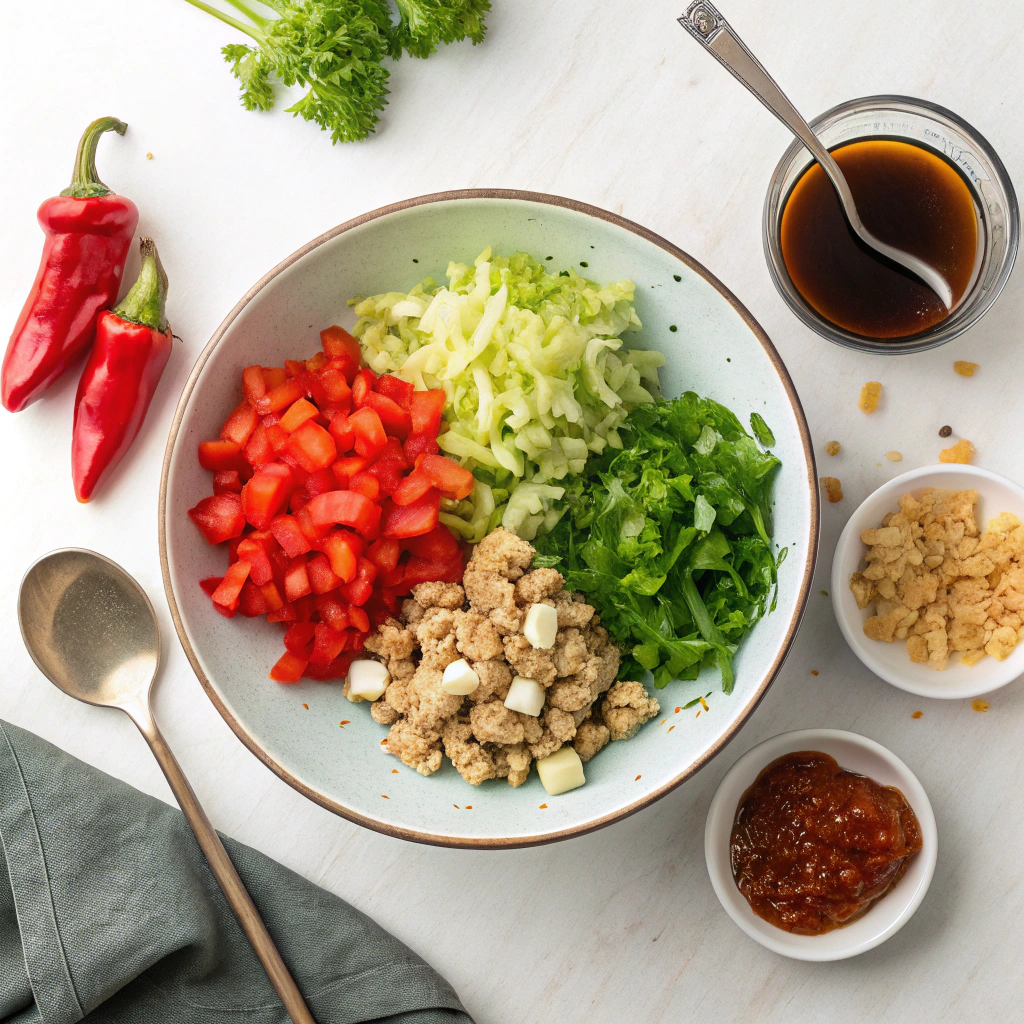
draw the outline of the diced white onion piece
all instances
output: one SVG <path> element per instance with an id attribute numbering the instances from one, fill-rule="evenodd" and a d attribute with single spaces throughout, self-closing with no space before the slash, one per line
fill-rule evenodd
<path id="1" fill-rule="evenodd" d="M 446 666 L 443 673 L 441 685 L 442 690 L 453 695 L 468 695 L 475 691 L 479 685 L 479 676 L 466 659 L 460 659 Z"/>
<path id="2" fill-rule="evenodd" d="M 582 762 L 577 752 L 570 746 L 564 746 L 555 753 L 538 760 L 536 764 L 540 779 L 547 793 L 552 796 L 559 795 L 584 785 L 586 781 Z"/>
<path id="3" fill-rule="evenodd" d="M 536 680 L 517 675 L 513 680 L 504 703 L 505 707 L 537 718 L 542 711 L 545 701 L 545 691 L 543 686 Z"/>
<path id="4" fill-rule="evenodd" d="M 354 660 L 350 667 L 348 676 L 349 688 L 349 700 L 356 700 L 375 701 L 383 695 L 390 681 L 390 676 L 386 667 L 378 661 L 369 659 Z"/>
<path id="5" fill-rule="evenodd" d="M 538 603 L 532 605 L 527 611 L 524 622 L 522 632 L 533 648 L 549 650 L 555 646 L 558 628 L 556 609 L 548 605 Z"/>

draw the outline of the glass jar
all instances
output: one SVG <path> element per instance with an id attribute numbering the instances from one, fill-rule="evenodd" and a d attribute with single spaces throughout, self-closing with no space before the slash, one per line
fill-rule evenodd
<path id="1" fill-rule="evenodd" d="M 805 301 L 790 278 L 781 252 L 780 229 L 783 209 L 793 187 L 813 160 L 810 154 L 796 139 L 784 154 L 771 180 L 763 215 L 764 246 L 769 271 L 778 290 L 796 316 L 819 335 L 848 348 L 874 353 L 907 354 L 943 345 L 972 326 L 989 310 L 1009 277 L 1018 247 L 1021 221 L 1014 189 L 1004 166 L 988 142 L 973 127 L 945 108 L 922 100 L 899 96 L 873 96 L 841 103 L 809 123 L 828 149 L 873 137 L 910 142 L 941 154 L 956 167 L 973 194 L 979 229 L 978 258 L 972 284 L 949 316 L 925 331 L 904 338 L 880 339 L 853 334 L 824 318 Z"/>

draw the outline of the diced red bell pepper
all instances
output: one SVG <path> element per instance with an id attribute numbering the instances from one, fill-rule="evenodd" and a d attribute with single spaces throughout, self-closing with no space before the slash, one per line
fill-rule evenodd
<path id="1" fill-rule="evenodd" d="M 241 453 L 241 445 L 232 441 L 219 440 L 201 442 L 198 447 L 199 461 L 202 468 L 214 472 L 233 469 L 239 469 L 243 461 L 243 457 Z"/>
<path id="2" fill-rule="evenodd" d="M 414 464 L 417 458 L 425 454 L 438 454 L 440 449 L 436 439 L 433 435 L 412 434 L 403 444 L 403 451 L 410 463 Z"/>
<path id="3" fill-rule="evenodd" d="M 321 552 L 317 552 L 309 558 L 306 568 L 313 594 L 323 594 L 335 589 L 343 582 L 334 572 L 326 555 Z"/>
<path id="4" fill-rule="evenodd" d="M 310 515 L 307 502 L 306 506 L 294 512 L 294 519 L 312 548 L 317 546 L 330 531 L 331 525 L 315 525 Z"/>
<path id="5" fill-rule="evenodd" d="M 308 471 L 300 465 L 296 459 L 291 455 L 286 446 L 277 456 L 278 461 L 288 466 L 292 473 L 296 488 L 300 488 L 305 490 L 304 484 L 309 475 Z"/>
<path id="6" fill-rule="evenodd" d="M 326 365 L 329 360 L 328 355 L 322 351 L 311 356 L 305 363 L 306 370 L 312 373 L 317 373 Z"/>
<path id="7" fill-rule="evenodd" d="M 332 326 L 320 332 L 321 343 L 325 354 L 332 360 L 341 360 L 344 373 L 347 381 L 351 383 L 359 369 L 361 362 L 361 350 L 358 342 L 349 332 L 338 326 Z"/>
<path id="8" fill-rule="evenodd" d="M 285 359 L 285 366 L 288 376 L 293 377 L 299 376 L 306 368 L 305 361 L 299 360 Z"/>
<path id="9" fill-rule="evenodd" d="M 285 592 L 285 597 L 288 602 L 293 602 L 311 593 L 312 589 L 307 570 L 307 563 L 304 556 L 297 556 L 291 562 L 285 574 L 284 582 Z"/>
<path id="10" fill-rule="evenodd" d="M 213 482 L 214 495 L 220 495 L 229 493 L 240 494 L 243 485 L 239 471 L 234 469 L 217 471 L 214 475 Z"/>
<path id="11" fill-rule="evenodd" d="M 310 498 L 338 489 L 337 479 L 331 468 L 324 468 L 313 473 L 306 479 L 304 487 Z"/>
<path id="12" fill-rule="evenodd" d="M 349 421 L 348 414 L 339 413 L 331 419 L 329 431 L 335 441 L 338 453 L 343 453 L 351 451 L 355 444 L 355 433 Z"/>
<path id="13" fill-rule="evenodd" d="M 380 538 L 367 548 L 367 557 L 381 570 L 386 572 L 392 569 L 397 565 L 401 551 L 400 541 L 389 538 Z"/>
<path id="14" fill-rule="evenodd" d="M 246 398 L 255 408 L 259 400 L 266 396 L 267 388 L 262 367 L 254 365 L 243 368 L 242 377 L 242 387 Z"/>
<path id="15" fill-rule="evenodd" d="M 410 401 L 409 411 L 411 422 L 411 433 L 415 435 L 426 435 L 430 437 L 436 437 L 440 429 L 442 415 L 446 400 L 444 389 L 433 389 L 414 393 Z"/>
<path id="16" fill-rule="evenodd" d="M 364 633 L 369 633 L 370 629 L 370 623 L 369 618 L 366 612 L 362 607 L 354 606 L 349 609 L 349 618 L 353 627 L 357 630 Z"/>
<path id="17" fill-rule="evenodd" d="M 328 397 L 318 374 L 307 368 L 297 378 L 304 392 L 320 410 L 328 401 Z"/>
<path id="18" fill-rule="evenodd" d="M 275 539 L 290 559 L 309 552 L 311 546 L 293 516 L 285 514 L 276 517 L 271 521 L 269 528 Z"/>
<path id="19" fill-rule="evenodd" d="M 242 501 L 238 495 L 224 494 L 204 498 L 187 513 L 211 544 L 217 544 L 241 535 L 245 527 L 245 516 L 243 512 Z"/>
<path id="20" fill-rule="evenodd" d="M 272 680 L 282 683 L 297 683 L 302 677 L 307 668 L 307 661 L 296 656 L 287 650 L 271 669 L 269 676 Z"/>
<path id="21" fill-rule="evenodd" d="M 292 473 L 288 467 L 279 463 L 271 463 L 261 467 L 243 489 L 241 498 L 246 520 L 259 531 L 265 529 L 286 503 L 294 485 Z"/>
<path id="22" fill-rule="evenodd" d="M 421 499 L 433 486 L 432 480 L 424 470 L 418 466 L 409 475 L 405 477 L 391 495 L 393 502 L 399 506 L 407 506 Z"/>
<path id="23" fill-rule="evenodd" d="M 453 559 L 443 560 L 428 559 L 412 556 L 405 567 L 403 583 L 405 587 L 411 588 L 422 582 L 461 582 L 464 571 L 461 555 Z"/>
<path id="24" fill-rule="evenodd" d="M 325 622 L 316 623 L 313 650 L 309 660 L 315 665 L 327 665 L 340 655 L 345 648 L 347 639 L 344 632 L 335 630 Z"/>
<path id="25" fill-rule="evenodd" d="M 322 549 L 329 559 L 332 571 L 343 581 L 349 582 L 356 578 L 358 560 L 363 547 L 361 539 L 348 531 L 339 530 L 328 535 L 322 543 Z"/>
<path id="26" fill-rule="evenodd" d="M 292 434 L 288 442 L 287 450 L 299 463 L 306 470 L 311 473 L 329 466 L 333 463 L 337 455 L 336 445 L 330 433 L 313 421 L 307 421 Z"/>
<path id="27" fill-rule="evenodd" d="M 369 407 L 364 407 L 356 410 L 349 418 L 349 423 L 354 432 L 355 438 L 354 445 L 357 455 L 367 458 L 373 459 L 383 452 L 387 444 L 387 435 L 378 413 Z"/>
<path id="28" fill-rule="evenodd" d="M 260 415 L 264 415 L 285 409 L 303 397 L 305 393 L 303 386 L 297 378 L 287 378 L 268 391 L 266 394 L 254 402 L 256 410 Z M 280 372 L 284 378 L 286 373 L 282 368 Z"/>
<path id="29" fill-rule="evenodd" d="M 290 406 L 281 418 L 280 425 L 287 433 L 291 434 L 300 427 L 308 420 L 315 418 L 318 414 L 318 408 L 304 398 L 301 398 Z"/>
<path id="30" fill-rule="evenodd" d="M 375 387 L 376 392 L 390 399 L 404 410 L 408 411 L 410 407 L 415 388 L 413 384 L 393 375 L 382 375 L 378 380 Z"/>
<path id="31" fill-rule="evenodd" d="M 342 489 L 348 489 L 352 478 L 370 464 L 370 460 L 359 456 L 348 456 L 338 459 L 331 468 Z"/>
<path id="32" fill-rule="evenodd" d="M 282 367 L 261 367 L 265 385 L 268 393 L 285 382 L 288 378 L 287 368 Z"/>
<path id="33" fill-rule="evenodd" d="M 449 560 L 461 554 L 459 542 L 447 527 L 440 524 L 427 534 L 409 539 L 403 545 L 405 549 L 415 556 L 428 559 L 439 560 Z"/>
<path id="34" fill-rule="evenodd" d="M 378 379 L 376 374 L 368 368 L 364 368 L 357 373 L 351 385 L 353 404 L 357 410 L 364 405 L 368 396 L 373 390 Z"/>
<path id="35" fill-rule="evenodd" d="M 237 608 L 241 591 L 249 575 L 251 565 L 247 562 L 240 560 L 230 566 L 217 589 L 211 596 L 214 603 L 230 608 Z"/>
<path id="36" fill-rule="evenodd" d="M 358 578 L 350 582 L 342 585 L 339 590 L 346 598 L 349 602 L 351 606 L 356 607 L 363 605 L 369 600 L 373 592 L 373 585 L 365 580 Z"/>
<path id="37" fill-rule="evenodd" d="M 215 592 L 222 581 L 223 577 L 208 577 L 200 580 L 200 586 L 207 595 L 210 596 Z"/>
<path id="38" fill-rule="evenodd" d="M 229 415 L 223 426 L 220 435 L 222 440 L 232 441 L 239 445 L 244 446 L 256 428 L 259 418 L 254 408 L 246 399 Z"/>
<path id="39" fill-rule="evenodd" d="M 287 448 L 289 441 L 289 434 L 278 424 L 268 424 L 264 423 L 263 425 L 268 443 L 274 453 L 275 457 Z"/>
<path id="40" fill-rule="evenodd" d="M 268 614 L 267 619 L 268 623 L 289 622 L 295 622 L 298 618 L 294 604 L 285 602 L 281 608 Z"/>
<path id="41" fill-rule="evenodd" d="M 325 405 L 332 405 L 347 409 L 351 408 L 352 400 L 350 387 L 343 369 L 334 361 L 330 361 L 318 375 L 318 378 L 326 399 Z"/>
<path id="42" fill-rule="evenodd" d="M 347 606 L 340 601 L 334 593 L 327 593 L 316 597 L 315 602 L 316 609 L 322 620 L 339 632 L 349 627 L 349 618 Z"/>
<path id="43" fill-rule="evenodd" d="M 332 491 L 312 499 L 307 507 L 313 523 L 317 525 L 337 524 L 351 527 L 364 536 L 375 533 L 380 525 L 381 508 L 363 495 L 353 491 Z"/>
<path id="44" fill-rule="evenodd" d="M 318 681 L 328 681 L 342 679 L 347 675 L 352 662 L 363 648 L 360 643 L 357 649 L 345 651 L 328 665 L 316 665 L 311 662 L 306 666 L 303 677 Z"/>
<path id="45" fill-rule="evenodd" d="M 284 644 L 286 649 L 298 658 L 308 661 L 314 639 L 315 627 L 313 623 L 296 623 L 287 630 L 284 636 Z"/>
<path id="46" fill-rule="evenodd" d="M 244 584 L 239 596 L 239 610 L 243 616 L 252 618 L 266 615 L 270 610 L 260 588 L 249 579 Z"/>
<path id="47" fill-rule="evenodd" d="M 271 581 L 260 588 L 262 594 L 267 604 L 268 613 L 280 610 L 283 606 L 285 602 L 275 581 Z"/>
<path id="48" fill-rule="evenodd" d="M 363 471 L 354 475 L 349 485 L 350 490 L 361 494 L 373 502 L 377 502 L 381 494 L 381 488 L 380 483 L 376 476 L 367 471 Z"/>
<path id="49" fill-rule="evenodd" d="M 376 411 L 385 429 L 388 434 L 403 439 L 408 436 L 411 426 L 410 414 L 390 398 L 385 395 L 370 391 L 365 398 L 364 408 L 371 408 Z"/>
<path id="50" fill-rule="evenodd" d="M 426 454 L 417 459 L 416 467 L 427 475 L 433 485 L 446 497 L 458 500 L 468 497 L 473 492 L 474 478 L 472 473 L 452 460 L 442 456 Z"/>
<path id="51" fill-rule="evenodd" d="M 384 536 L 399 539 L 418 536 L 428 533 L 438 524 L 440 501 L 440 492 L 433 488 L 416 501 L 406 506 L 400 506 L 389 500 L 385 505 L 381 525 L 381 531 Z"/>
<path id="52" fill-rule="evenodd" d="M 273 580 L 273 571 L 271 563 L 266 547 L 260 538 L 254 533 L 242 539 L 238 547 L 238 555 L 240 560 L 249 562 L 251 567 L 249 576 L 255 586 L 261 586 Z"/>
<path id="53" fill-rule="evenodd" d="M 244 449 L 244 457 L 253 468 L 258 468 L 274 460 L 274 452 L 267 434 L 266 428 L 261 424 L 257 424 Z"/>

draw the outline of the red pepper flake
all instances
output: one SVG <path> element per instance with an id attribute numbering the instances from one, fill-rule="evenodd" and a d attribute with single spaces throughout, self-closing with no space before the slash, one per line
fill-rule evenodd
<path id="1" fill-rule="evenodd" d="M 460 809 L 459 805 L 453 804 L 453 807 L 456 809 Z"/>
<path id="2" fill-rule="evenodd" d="M 701 710 L 698 710 L 696 713 L 695 718 L 699 718 L 700 714 L 701 714 Z"/>
<path id="3" fill-rule="evenodd" d="M 309 708 L 308 704 L 304 703 L 303 703 L 302 707 L 308 710 Z"/>
<path id="4" fill-rule="evenodd" d="M 635 781 L 639 781 L 641 779 L 641 775 L 638 774 L 635 778 L 634 782 Z"/>
<path id="5" fill-rule="evenodd" d="M 342 720 L 339 724 L 340 728 L 344 728 L 345 725 L 350 724 L 350 720 Z"/>
<path id="6" fill-rule="evenodd" d="M 468 809 L 473 809 L 473 805 L 467 805 L 466 804 L 465 809 L 470 810 Z"/>
<path id="7" fill-rule="evenodd" d="M 380 794 L 383 799 L 389 799 L 388 795 L 384 794 Z"/>
<path id="8" fill-rule="evenodd" d="M 816 677 L 820 675 L 818 670 L 811 670 L 811 674 Z"/>
<path id="9" fill-rule="evenodd" d="M 920 719 L 923 715 L 923 711 L 917 710 L 910 716 L 914 719 Z"/>
<path id="10" fill-rule="evenodd" d="M 541 803 L 543 804 L 539 805 L 539 809 L 547 809 L 548 805 L 545 803 Z"/>
<path id="11" fill-rule="evenodd" d="M 670 733 L 675 728 L 674 724 L 672 727 L 671 725 L 667 731 L 668 732 Z"/>
<path id="12" fill-rule="evenodd" d="M 667 719 L 663 719 L 659 724 L 660 725 L 664 725 L 667 721 Z"/>
<path id="13" fill-rule="evenodd" d="M 677 714 L 681 712 L 682 708 L 681 707 L 677 707 L 674 709 L 674 713 Z"/>
<path id="14" fill-rule="evenodd" d="M 398 774 L 399 772 L 399 770 L 397 769 L 393 769 L 391 770 L 392 774 Z"/>

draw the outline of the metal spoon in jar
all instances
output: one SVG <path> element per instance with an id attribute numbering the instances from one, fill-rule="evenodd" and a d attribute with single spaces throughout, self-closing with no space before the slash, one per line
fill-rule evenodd
<path id="1" fill-rule="evenodd" d="M 227 899 L 294 1024 L 316 1024 L 218 836 L 153 718 L 150 699 L 160 662 L 160 636 L 155 612 L 144 590 L 121 566 L 92 551 L 70 548 L 53 552 L 34 562 L 23 579 L 19 595 L 18 612 L 23 639 L 35 663 L 51 682 L 74 698 L 93 705 L 118 708 L 133 720 L 150 746 Z"/>
<path id="2" fill-rule="evenodd" d="M 848 184 L 838 164 L 764 68 L 739 38 L 725 19 L 708 0 L 695 0 L 678 20 L 683 27 L 794 133 L 821 166 L 837 193 L 846 218 L 855 234 L 869 247 L 908 270 L 937 294 L 948 310 L 953 306 L 952 289 L 946 280 L 934 267 L 913 255 L 883 242 L 867 229 L 861 220 Z"/>

